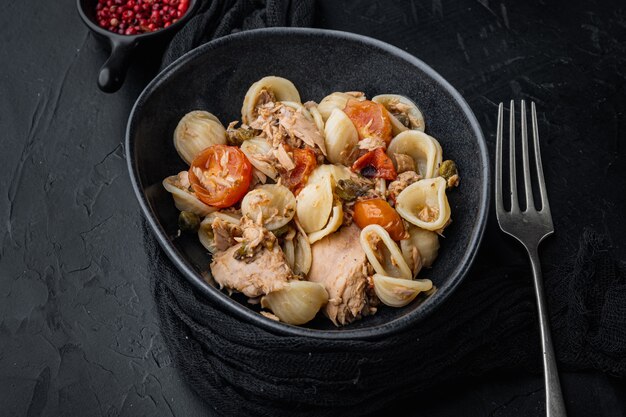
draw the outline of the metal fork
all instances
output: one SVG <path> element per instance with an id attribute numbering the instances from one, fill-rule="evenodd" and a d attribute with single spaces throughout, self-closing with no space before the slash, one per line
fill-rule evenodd
<path id="1" fill-rule="evenodd" d="M 543 359 L 547 417 L 565 417 L 566 413 L 553 349 L 545 298 L 538 249 L 540 242 L 554 232 L 541 161 L 535 103 L 531 103 L 532 129 L 536 168 L 541 201 L 541 210 L 536 210 L 532 191 L 531 174 L 529 159 L 526 108 L 525 100 L 521 100 L 521 141 L 526 209 L 521 211 L 519 203 L 516 178 L 515 135 L 515 123 L 514 100 L 510 101 L 509 143 L 510 198 L 511 210 L 506 212 L 503 202 L 502 179 L 503 128 L 504 108 L 501 102 L 499 106 L 496 149 L 496 166 L 495 189 L 496 211 L 498 222 L 502 230 L 522 243 L 529 255 L 533 273 L 535 294 L 538 306 Z"/>

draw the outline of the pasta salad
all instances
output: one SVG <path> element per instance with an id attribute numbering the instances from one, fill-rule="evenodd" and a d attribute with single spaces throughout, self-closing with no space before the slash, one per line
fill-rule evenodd
<path id="1" fill-rule="evenodd" d="M 430 295 L 435 291 L 432 281 L 421 276 L 435 262 L 439 249 L 439 238 L 452 219 L 446 192 L 459 184 L 458 169 L 452 160 L 443 161 L 442 148 L 436 139 L 426 134 L 423 114 L 414 102 L 402 95 L 384 94 L 367 99 L 363 92 L 333 92 L 318 103 L 309 101 L 303 103 L 295 84 L 284 78 L 269 75 L 251 85 L 243 100 L 241 119 L 224 126 L 216 116 L 204 110 L 192 111 L 181 118 L 174 132 L 174 147 L 190 168 L 163 180 L 163 186 L 173 197 L 179 216 L 179 231 L 197 234 L 199 241 L 212 255 L 210 270 L 215 281 L 230 292 L 244 293 L 251 303 L 261 303 L 263 316 L 298 326 L 308 322 L 321 312 L 339 327 L 376 312 L 380 306 L 401 307 L 411 303 L 419 294 Z"/>

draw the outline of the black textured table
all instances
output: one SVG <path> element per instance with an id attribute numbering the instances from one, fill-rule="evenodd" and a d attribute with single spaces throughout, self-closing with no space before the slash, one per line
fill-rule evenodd
<path id="1" fill-rule="evenodd" d="M 137 57 L 124 88 L 113 96 L 98 92 L 95 79 L 107 52 L 80 22 L 73 1 L 43 2 L 34 0 L 5 2 L 0 19 L 0 395 L 0 416 L 211 416 L 211 407 L 193 395 L 173 366 L 161 338 L 147 274 L 149 259 L 143 222 L 128 179 L 122 141 L 128 113 L 136 96 L 154 75 L 160 57 L 146 53 Z M 444 1 L 323 1 L 318 2 L 317 25 L 369 35 L 403 48 L 428 63 L 458 88 L 475 112 L 493 151 L 497 102 L 515 98 L 533 99 L 540 108 L 544 161 L 550 161 L 549 185 L 568 191 L 569 198 L 551 201 L 558 235 L 547 242 L 542 253 L 544 262 L 575 250 L 571 229 L 585 226 L 606 234 L 617 257 L 626 260 L 625 190 L 626 30 L 626 8 L 622 2 L 548 2 Z M 542 376 L 521 372 L 453 382 L 416 398 L 414 415 L 443 416 L 544 416 Z M 561 372 L 569 416 L 626 416 L 626 382 L 599 372 Z M 516 252 L 501 262 L 528 268 L 524 253 L 500 233 L 492 217 L 474 270 L 480 271 L 482 259 Z"/>

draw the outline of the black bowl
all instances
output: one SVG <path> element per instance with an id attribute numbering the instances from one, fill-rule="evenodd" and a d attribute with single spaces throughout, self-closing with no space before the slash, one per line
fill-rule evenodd
<path id="1" fill-rule="evenodd" d="M 383 336 L 407 327 L 432 313 L 454 290 L 466 274 L 476 254 L 487 219 L 490 183 L 487 149 L 478 122 L 465 101 L 453 87 L 423 62 L 397 48 L 370 38 L 344 32 L 310 29 L 273 28 L 242 32 L 218 39 L 189 52 L 161 72 L 146 88 L 137 100 L 129 118 L 126 135 L 127 162 L 136 195 L 152 229 L 165 251 L 184 276 L 213 302 L 229 313 L 269 330 L 285 334 L 332 338 L 370 338 Z M 382 93 L 396 93 L 405 95 L 416 101 L 424 113 L 429 134 L 439 139 L 444 151 L 444 158 L 456 160 L 461 176 L 461 186 L 449 193 L 453 222 L 446 230 L 439 256 L 431 270 L 424 273 L 438 287 L 438 291 L 422 303 L 414 302 L 400 309 L 383 306 L 376 315 L 364 318 L 342 328 L 335 328 L 328 319 L 321 317 L 304 326 L 294 326 L 273 321 L 259 314 L 241 297 L 230 297 L 215 286 L 208 273 L 210 257 L 194 236 L 177 238 L 177 213 L 170 195 L 161 186 L 162 179 L 187 168 L 174 149 L 171 136 L 179 120 L 188 111 L 202 109 L 215 113 L 225 124 L 239 118 L 244 94 L 252 83 L 266 75 L 276 75 L 288 78 L 296 85 L 303 99 L 318 101 L 333 91 L 364 91 L 368 97 Z"/>
<path id="2" fill-rule="evenodd" d="M 145 44 L 158 45 L 163 45 L 194 15 L 200 0 L 190 0 L 187 12 L 175 23 L 166 28 L 153 32 L 134 35 L 122 35 L 108 31 L 97 24 L 96 17 L 96 10 L 97 0 L 77 0 L 77 9 L 81 18 L 88 28 L 95 34 L 97 38 L 108 43 L 111 51 L 110 56 L 101 68 L 98 79 L 98 86 L 103 92 L 111 93 L 117 91 L 124 82 L 125 75 L 135 50 Z"/>

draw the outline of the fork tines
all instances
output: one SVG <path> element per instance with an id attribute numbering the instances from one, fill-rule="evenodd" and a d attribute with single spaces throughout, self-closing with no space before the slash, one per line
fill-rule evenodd
<path id="1" fill-rule="evenodd" d="M 521 109 L 520 113 L 521 131 L 522 164 L 524 179 L 524 188 L 526 204 L 525 212 L 536 212 L 533 196 L 529 158 L 526 107 L 525 101 L 521 99 Z M 514 99 L 510 101 L 509 133 L 509 155 L 510 193 L 511 213 L 519 213 L 520 211 L 517 187 L 516 167 L 515 110 Z M 531 102 L 532 133 L 536 168 L 541 207 L 540 213 L 549 213 L 550 209 L 545 184 L 540 151 L 537 118 L 535 104 Z M 498 214 L 506 212 L 504 208 L 502 186 L 502 169 L 504 104 L 500 102 L 498 116 L 496 146 L 496 174 L 495 178 L 496 184 L 496 208 Z"/>

